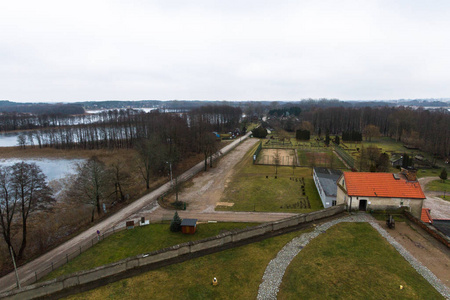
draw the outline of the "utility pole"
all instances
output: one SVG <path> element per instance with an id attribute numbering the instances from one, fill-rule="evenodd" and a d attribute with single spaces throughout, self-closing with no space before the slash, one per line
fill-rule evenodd
<path id="1" fill-rule="evenodd" d="M 17 287 L 20 291 L 21 287 L 20 282 L 18 275 L 15 259 L 13 253 L 11 246 L 9 247 L 14 267 L 16 278 L 17 283 Z"/>

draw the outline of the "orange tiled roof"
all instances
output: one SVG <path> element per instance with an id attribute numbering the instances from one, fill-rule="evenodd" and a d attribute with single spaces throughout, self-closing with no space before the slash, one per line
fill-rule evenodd
<path id="1" fill-rule="evenodd" d="M 422 208 L 421 217 L 421 221 L 425 222 L 426 223 L 432 223 L 432 219 L 430 215 L 430 209 L 428 208 Z"/>
<path id="2" fill-rule="evenodd" d="M 411 198 L 424 199 L 426 198 L 418 182 L 409 182 L 402 178 L 398 179 L 395 179 L 392 173 L 378 173 L 356 172 L 344 172 L 344 177 L 348 195 L 353 196 L 379 197 L 394 198 Z"/>

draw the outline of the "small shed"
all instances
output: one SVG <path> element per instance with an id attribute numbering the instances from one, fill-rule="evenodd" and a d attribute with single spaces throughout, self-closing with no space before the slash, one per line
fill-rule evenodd
<path id="1" fill-rule="evenodd" d="M 401 167 L 403 163 L 403 157 L 393 156 L 390 160 L 390 162 L 393 167 L 397 167 L 399 166 Z"/>
<path id="2" fill-rule="evenodd" d="M 196 230 L 197 220 L 198 219 L 183 219 L 181 223 L 181 229 L 183 233 L 188 234 L 194 234 Z"/>

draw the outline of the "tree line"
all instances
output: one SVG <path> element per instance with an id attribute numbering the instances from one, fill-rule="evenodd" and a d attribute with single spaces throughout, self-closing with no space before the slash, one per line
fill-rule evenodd
<path id="1" fill-rule="evenodd" d="M 443 111 L 432 111 L 421 109 L 415 109 L 404 107 L 385 107 L 373 108 L 369 107 L 359 108 L 332 107 L 328 108 L 319 108 L 301 113 L 302 120 L 310 122 L 316 134 L 320 130 L 324 131 L 328 130 L 332 134 L 336 135 L 345 132 L 347 137 L 347 133 L 356 132 L 371 134 L 375 133 L 374 128 L 368 125 L 371 125 L 377 128 L 379 134 L 391 137 L 406 144 L 419 148 L 430 153 L 442 156 L 448 156 L 450 153 L 450 113 Z"/>

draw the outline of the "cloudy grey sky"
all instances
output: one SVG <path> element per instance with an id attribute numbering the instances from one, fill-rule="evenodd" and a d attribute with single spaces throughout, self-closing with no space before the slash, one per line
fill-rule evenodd
<path id="1" fill-rule="evenodd" d="M 250 100 L 298 100 L 303 98 L 380 99 L 450 97 L 450 0 L 363 1 L 359 0 L 313 1 L 226 1 L 222 0 L 190 1 L 121 1 L 117 0 L 37 1 L 5 0 L 0 2 L 0 98 L 15 101 L 74 101 L 120 99 L 127 100 L 151 99 Z"/>

